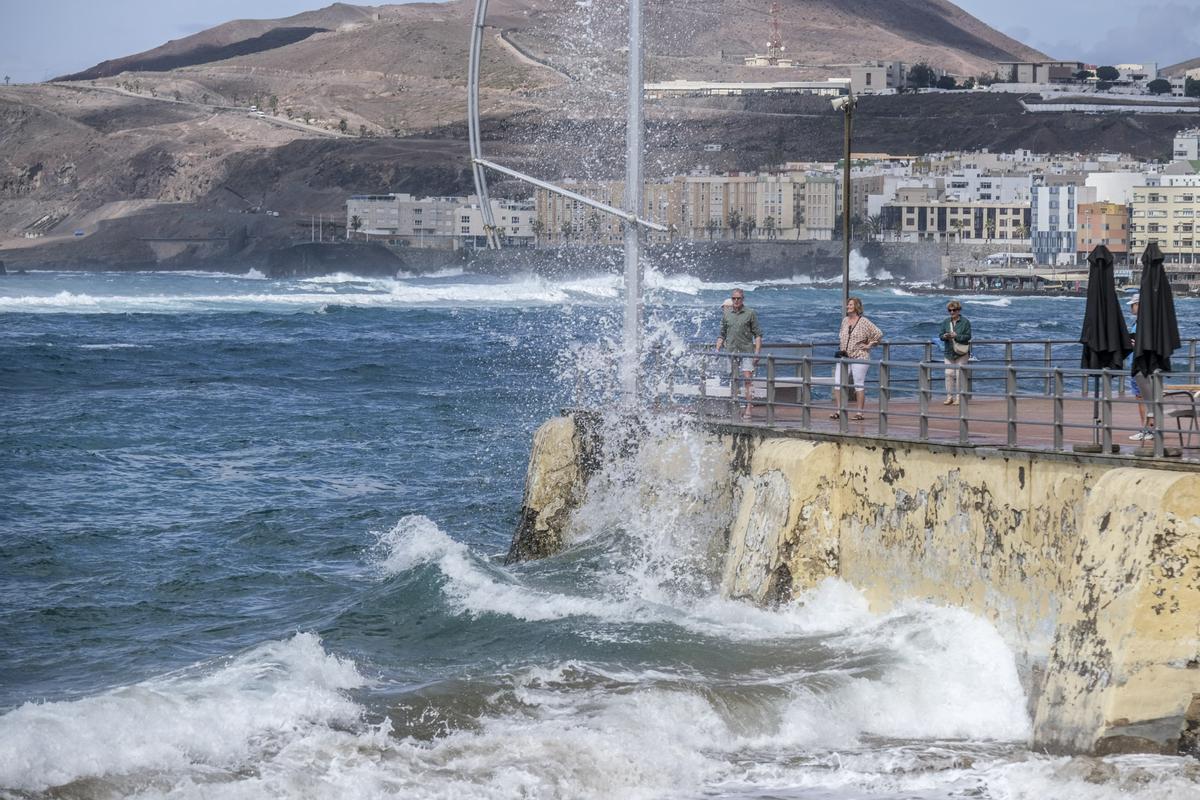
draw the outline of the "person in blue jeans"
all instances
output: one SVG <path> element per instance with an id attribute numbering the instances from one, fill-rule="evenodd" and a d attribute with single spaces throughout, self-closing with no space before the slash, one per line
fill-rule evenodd
<path id="1" fill-rule="evenodd" d="M 1144 400 L 1145 395 L 1149 393 L 1149 379 L 1142 374 L 1130 375 L 1130 387 L 1132 395 L 1137 399 L 1137 405 L 1142 428 L 1129 436 L 1129 440 L 1138 441 L 1153 439 L 1154 417 L 1148 417 Z M 1135 295 L 1127 302 L 1131 312 L 1134 316 L 1133 324 L 1129 327 L 1131 348 L 1135 340 L 1138 313 L 1140 302 L 1140 293 Z"/>

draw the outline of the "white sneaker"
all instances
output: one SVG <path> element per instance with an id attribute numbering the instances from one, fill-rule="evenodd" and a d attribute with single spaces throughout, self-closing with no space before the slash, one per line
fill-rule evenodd
<path id="1" fill-rule="evenodd" d="M 1138 431 L 1128 437 L 1131 440 L 1136 441 L 1140 441 L 1154 438 L 1153 437 L 1153 434 L 1149 432 L 1145 431 Z"/>

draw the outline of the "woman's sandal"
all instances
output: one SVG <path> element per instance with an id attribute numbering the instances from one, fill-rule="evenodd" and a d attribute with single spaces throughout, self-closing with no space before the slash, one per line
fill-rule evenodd
<path id="1" fill-rule="evenodd" d="M 850 418 L 854 421 L 861 421 L 865 420 L 865 416 L 862 414 L 855 414 Z"/>
<path id="2" fill-rule="evenodd" d="M 830 420 L 836 420 L 840 419 L 841 414 L 838 412 L 834 412 L 829 415 Z"/>

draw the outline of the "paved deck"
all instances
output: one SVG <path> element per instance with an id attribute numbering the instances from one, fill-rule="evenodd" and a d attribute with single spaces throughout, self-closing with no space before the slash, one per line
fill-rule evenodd
<path id="1" fill-rule="evenodd" d="M 1044 397 L 1020 397 L 1017 401 L 1015 441 L 1013 447 L 1054 451 L 1053 399 Z M 997 398 L 982 398 L 968 401 L 967 444 L 1009 447 L 1006 400 Z M 1093 441 L 1094 401 L 1075 395 L 1063 400 L 1063 451 L 1071 452 L 1073 444 L 1087 444 Z M 1112 407 L 1113 426 L 1112 441 L 1126 455 L 1146 454 L 1141 441 L 1130 440 L 1128 436 L 1142 426 L 1132 397 L 1120 401 L 1114 399 Z M 945 406 L 940 395 L 928 407 L 928 442 L 960 445 L 960 406 Z M 892 439 L 921 440 L 918 402 L 893 400 L 889 405 L 885 435 Z M 1188 435 L 1189 420 L 1183 419 L 1183 437 L 1178 436 L 1174 419 L 1168 418 L 1164 443 L 1167 448 L 1181 449 L 1184 460 L 1200 460 L 1200 434 Z M 846 435 L 881 436 L 878 399 L 869 395 L 863 421 L 847 420 Z M 838 421 L 829 417 L 836 409 L 830 401 L 812 404 L 809 431 L 830 434 L 842 433 Z M 750 417 L 728 415 L 729 401 L 713 401 L 727 423 L 767 427 L 765 404 L 756 404 Z M 801 430 L 801 408 L 776 405 L 771 429 Z M 708 417 L 714 421 L 723 418 L 719 413 Z M 1145 447 L 1153 447 L 1152 439 Z"/>

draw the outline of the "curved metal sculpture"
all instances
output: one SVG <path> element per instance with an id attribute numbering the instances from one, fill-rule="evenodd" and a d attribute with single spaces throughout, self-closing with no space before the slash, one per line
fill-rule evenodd
<path id="1" fill-rule="evenodd" d="M 641 26 L 641 0 L 629 0 L 629 38 L 628 109 L 626 133 L 626 171 L 624 209 L 619 209 L 489 161 L 483 157 L 480 138 L 479 103 L 479 69 L 488 0 L 477 0 L 471 34 L 468 73 L 468 133 L 474 179 L 489 248 L 498 248 L 500 244 L 488 195 L 485 168 L 497 171 L 548 191 L 556 193 L 621 219 L 624 224 L 625 278 L 626 304 L 623 329 L 625 353 L 620 366 L 621 382 L 626 403 L 632 404 L 637 396 L 637 376 L 641 350 L 641 307 L 642 273 L 640 263 L 642 230 L 646 229 L 667 232 L 666 226 L 642 218 L 643 192 L 642 142 L 643 128 L 642 108 L 643 88 Z"/>
<path id="2" fill-rule="evenodd" d="M 489 0 L 477 0 L 471 34 L 468 71 L 468 134 L 474 181 L 489 248 L 494 249 L 501 245 L 497 236 L 493 212 L 490 203 L 486 178 L 482 161 L 482 154 L 479 127 L 478 81 L 484 24 Z"/>

